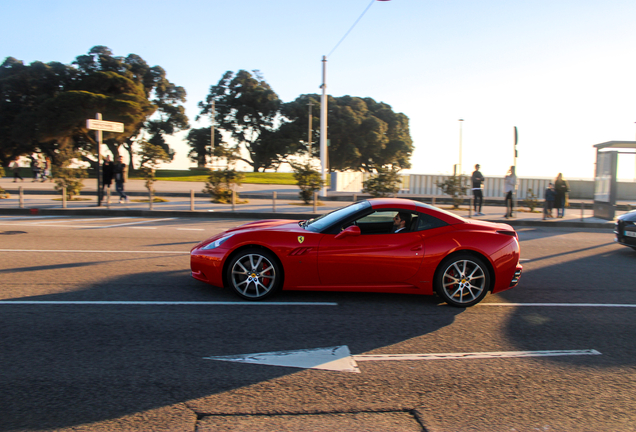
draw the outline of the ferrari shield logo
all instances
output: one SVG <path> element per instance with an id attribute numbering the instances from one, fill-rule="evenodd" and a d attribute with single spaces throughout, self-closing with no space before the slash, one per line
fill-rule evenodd
<path id="1" fill-rule="evenodd" d="M 303 237 L 305 236 L 298 236 L 298 242 L 302 244 L 303 243 L 305 238 Z"/>

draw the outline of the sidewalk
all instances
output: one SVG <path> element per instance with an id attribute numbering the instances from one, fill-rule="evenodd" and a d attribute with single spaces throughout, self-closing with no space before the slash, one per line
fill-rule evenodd
<path id="1" fill-rule="evenodd" d="M 341 193 L 331 193 L 317 205 L 315 213 L 313 204 L 304 205 L 298 196 L 298 187 L 294 185 L 244 184 L 238 190 L 239 200 L 249 202 L 235 205 L 211 203 L 208 195 L 203 193 L 204 182 L 183 182 L 159 181 L 155 182 L 156 196 L 164 198 L 167 202 L 152 204 L 152 211 L 148 202 L 148 194 L 143 180 L 131 180 L 126 183 L 126 192 L 129 196 L 129 203 L 119 205 L 119 197 L 111 189 L 110 205 L 104 200 L 101 207 L 97 207 L 96 186 L 94 178 L 87 180 L 78 201 L 67 201 L 67 208 L 62 208 L 61 194 L 54 190 L 54 183 L 32 182 L 28 179 L 23 182 L 13 183 L 12 178 L 0 178 L 0 186 L 12 195 L 9 199 L 0 199 L 0 215 L 79 215 L 94 216 L 109 215 L 157 217 L 232 218 L 257 219 L 305 219 L 334 210 L 366 197 L 361 194 Z M 571 207 L 566 209 L 565 218 L 542 220 L 541 209 L 535 209 L 536 213 L 530 213 L 527 207 L 519 207 L 513 219 L 503 218 L 505 211 L 502 200 L 490 199 L 483 208 L 484 216 L 479 216 L 474 219 L 506 223 L 515 226 L 575 227 L 580 228 L 614 228 L 614 222 L 592 217 L 591 202 L 581 201 L 584 205 L 582 210 L 580 202 L 571 203 Z M 440 203 L 442 196 L 437 198 L 436 205 L 464 217 L 468 217 L 468 210 L 452 210 L 452 205 Z M 19 187 L 23 187 L 23 208 L 20 207 Z M 431 205 L 433 197 L 416 197 Z M 625 210 L 617 211 L 617 216 L 626 212 L 627 206 L 623 205 Z M 410 199 L 411 195 L 398 195 Z M 278 198 L 272 199 L 275 191 Z M 636 203 L 625 203 L 634 207 Z M 190 199 L 193 190 L 194 200 Z"/>

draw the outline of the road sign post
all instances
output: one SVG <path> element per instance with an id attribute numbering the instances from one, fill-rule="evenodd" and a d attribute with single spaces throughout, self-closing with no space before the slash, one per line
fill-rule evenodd
<path id="1" fill-rule="evenodd" d="M 87 129 L 92 130 L 96 130 L 97 146 L 97 154 L 98 158 L 97 165 L 97 191 L 98 201 L 97 206 L 101 206 L 103 197 L 101 168 L 102 164 L 101 154 L 101 150 L 103 131 L 118 133 L 124 132 L 124 124 L 119 122 L 103 121 L 101 112 L 96 114 L 96 119 L 87 119 Z"/>

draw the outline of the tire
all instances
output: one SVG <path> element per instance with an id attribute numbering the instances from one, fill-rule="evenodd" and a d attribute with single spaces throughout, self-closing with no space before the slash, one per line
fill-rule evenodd
<path id="1" fill-rule="evenodd" d="M 472 306 L 480 302 L 487 294 L 489 290 L 491 277 L 490 272 L 483 260 L 472 255 L 468 254 L 458 254 L 445 259 L 438 268 L 435 278 L 435 289 L 438 295 L 443 298 L 446 303 L 455 307 L 467 307 Z"/>
<path id="2" fill-rule="evenodd" d="M 256 248 L 250 248 L 242 251 L 232 258 L 227 269 L 227 282 L 237 295 L 248 300 L 261 300 L 279 291 L 282 286 L 282 270 L 276 258 L 269 252 L 265 250 Z"/>

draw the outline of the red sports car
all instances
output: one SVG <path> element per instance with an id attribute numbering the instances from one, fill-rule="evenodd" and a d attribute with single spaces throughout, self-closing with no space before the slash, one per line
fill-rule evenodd
<path id="1" fill-rule="evenodd" d="M 431 295 L 436 293 L 448 304 L 460 307 L 472 306 L 482 300 L 489 291 L 495 293 L 517 286 L 522 270 L 517 232 L 509 225 L 466 219 L 432 206 L 405 199 L 370 199 L 352 204 L 313 219 L 303 221 L 265 220 L 244 224 L 203 241 L 191 250 L 192 277 L 213 285 L 231 287 L 240 297 L 250 300 L 264 299 L 280 290 L 305 290 L 409 293 Z"/>

